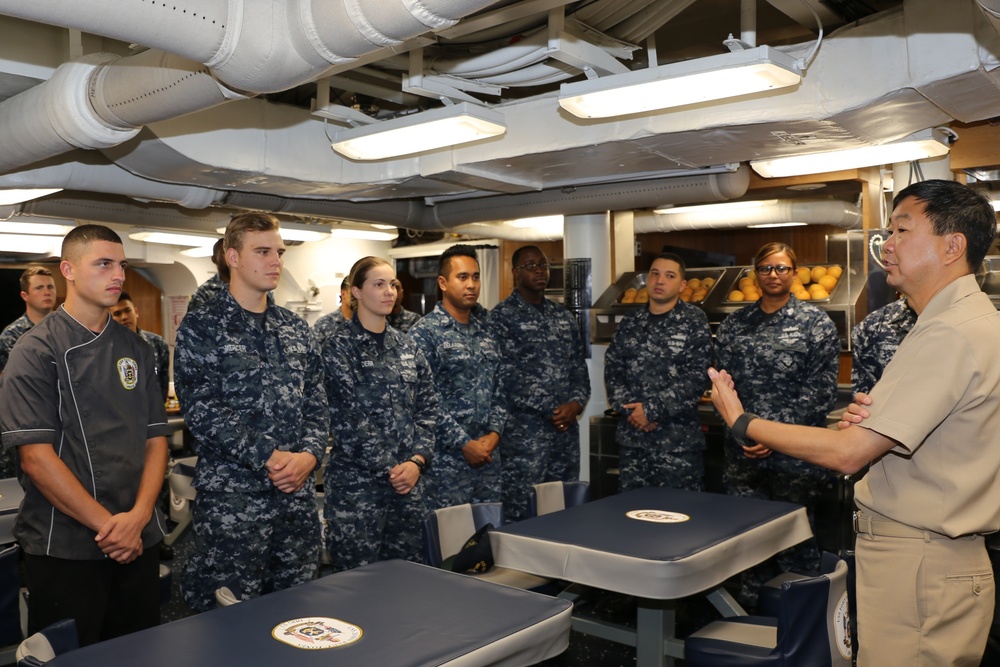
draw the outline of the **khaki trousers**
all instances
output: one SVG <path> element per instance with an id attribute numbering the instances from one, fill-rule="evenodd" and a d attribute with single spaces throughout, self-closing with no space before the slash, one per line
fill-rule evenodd
<path id="1" fill-rule="evenodd" d="M 931 533 L 923 536 L 904 537 L 879 535 L 880 529 L 869 524 L 869 532 L 859 532 L 856 539 L 857 597 L 859 641 L 858 667 L 911 667 L 980 666 L 994 612 L 994 583 L 991 565 L 981 536 L 951 539 Z M 892 529 L 882 516 L 875 523 L 896 536 L 908 528 Z"/>

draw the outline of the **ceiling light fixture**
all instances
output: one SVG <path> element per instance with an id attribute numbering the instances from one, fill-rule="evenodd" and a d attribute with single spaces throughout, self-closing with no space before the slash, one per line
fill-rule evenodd
<path id="1" fill-rule="evenodd" d="M 193 233 L 146 229 L 137 229 L 129 233 L 129 238 L 133 240 L 159 244 L 196 247 L 212 247 L 218 239 L 214 236 Z"/>
<path id="2" fill-rule="evenodd" d="M 190 257 L 199 258 L 209 257 L 213 256 L 213 247 L 205 246 L 196 246 L 180 251 L 180 254 Z"/>
<path id="3" fill-rule="evenodd" d="M 570 113 L 582 118 L 602 118 L 632 114 L 742 96 L 754 93 L 797 85 L 802 77 L 801 66 L 795 58 L 766 45 L 718 55 L 700 58 L 572 83 L 563 84 L 560 89 L 559 104 Z"/>
<path id="4" fill-rule="evenodd" d="M 291 222 L 283 222 L 280 223 L 280 234 L 283 240 L 287 242 L 308 242 L 321 241 L 329 238 L 331 234 L 330 228 L 326 225 Z"/>
<path id="5" fill-rule="evenodd" d="M 758 229 L 773 228 L 788 227 L 805 226 L 809 223 L 803 222 L 779 222 L 775 223 L 753 224 L 746 226 L 750 229 Z"/>
<path id="6" fill-rule="evenodd" d="M 547 216 L 541 216 L 515 219 L 505 221 L 504 224 L 516 228 L 528 228 L 526 229 L 558 227 L 561 230 L 564 223 L 564 215 L 549 215 Z"/>
<path id="7" fill-rule="evenodd" d="M 765 200 L 754 200 L 730 202 L 692 206 L 666 207 L 655 209 L 654 213 L 662 215 L 705 214 L 719 213 L 724 214 L 730 214 L 748 210 L 772 207 L 780 202 L 776 199 L 769 199 Z"/>
<path id="8" fill-rule="evenodd" d="M 376 160 L 396 157 L 453 146 L 501 135 L 506 131 L 505 120 L 501 114 L 467 102 L 462 102 L 367 125 L 334 132 L 332 147 L 336 152 L 355 160 Z"/>
<path id="9" fill-rule="evenodd" d="M 843 150 L 812 153 L 750 162 L 751 167 L 761 176 L 767 178 L 784 177 L 835 171 L 897 163 L 902 163 L 942 156 L 949 152 L 951 143 L 958 135 L 946 128 L 936 128 L 915 133 L 897 141 L 876 145 Z"/>
<path id="10" fill-rule="evenodd" d="M 15 216 L 5 220 L 0 220 L 0 233 L 7 234 L 18 234 L 52 236 L 64 236 L 77 225 L 73 220 L 46 218 L 37 218 L 22 216 Z"/>
<path id="11" fill-rule="evenodd" d="M 27 235 L 19 234 L 5 234 L 2 238 L 2 247 L 0 253 L 5 254 L 16 254 L 35 255 L 58 256 L 61 249 L 62 238 L 55 236 Z"/>
<path id="12" fill-rule="evenodd" d="M 0 189 L 0 205 L 11 205 L 28 201 L 61 191 L 61 188 L 53 189 Z"/>
<path id="13" fill-rule="evenodd" d="M 395 240 L 398 236 L 398 230 L 394 228 L 390 230 L 365 229 L 352 227 L 335 227 L 331 229 L 331 235 L 336 238 L 378 241 L 390 241 Z"/>

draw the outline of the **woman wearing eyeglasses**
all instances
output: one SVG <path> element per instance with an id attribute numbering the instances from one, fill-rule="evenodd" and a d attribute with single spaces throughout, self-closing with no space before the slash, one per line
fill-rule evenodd
<path id="1" fill-rule="evenodd" d="M 764 418 L 794 424 L 817 426 L 825 425 L 827 414 L 833 409 L 836 397 L 840 344 L 835 325 L 826 313 L 814 305 L 800 301 L 790 292 L 797 267 L 795 251 L 785 243 L 773 242 L 763 246 L 754 258 L 754 267 L 761 294 L 760 299 L 729 315 L 719 327 L 716 340 L 718 365 L 732 373 L 746 410 Z M 727 433 L 724 480 L 728 494 L 793 502 L 806 506 L 815 531 L 815 509 L 821 499 L 833 493 L 834 475 L 827 470 L 772 451 L 760 445 L 741 447 Z M 777 564 L 782 570 L 809 571 L 819 568 L 819 553 L 814 539 L 779 555 Z M 752 607 L 756 605 L 758 584 L 778 573 L 774 563 L 744 579 L 742 602 Z"/>
<path id="2" fill-rule="evenodd" d="M 367 257 L 356 262 L 350 274 L 351 306 L 354 314 L 350 322 L 337 328 L 322 343 L 325 377 L 334 442 L 324 477 L 324 516 L 327 526 L 327 543 L 334 569 L 343 570 L 390 558 L 422 560 L 422 522 L 426 511 L 420 480 L 431 460 L 439 403 L 429 365 L 413 340 L 385 323 L 395 303 L 394 270 L 383 258 Z"/>

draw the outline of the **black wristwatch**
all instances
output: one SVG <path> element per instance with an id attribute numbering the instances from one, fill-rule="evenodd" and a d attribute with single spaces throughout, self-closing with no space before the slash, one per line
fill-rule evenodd
<path id="1" fill-rule="evenodd" d="M 424 474 L 426 467 L 426 462 L 422 460 L 416 456 L 411 457 L 408 461 L 413 463 L 417 466 L 420 473 L 422 475 Z"/>
<path id="2" fill-rule="evenodd" d="M 734 422 L 730 429 L 731 433 L 738 444 L 744 447 L 749 447 L 754 445 L 755 443 L 747 437 L 747 431 L 749 424 L 752 420 L 761 418 L 757 415 L 749 412 L 743 412 Z"/>

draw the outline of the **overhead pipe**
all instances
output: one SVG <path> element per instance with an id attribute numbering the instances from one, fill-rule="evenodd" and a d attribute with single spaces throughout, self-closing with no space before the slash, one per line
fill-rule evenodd
<path id="1" fill-rule="evenodd" d="M 113 163 L 103 162 L 88 152 L 79 151 L 66 157 L 75 158 L 49 164 L 41 164 L 35 167 L 0 175 L 0 189 L 18 188 L 25 189 L 41 187 L 119 195 L 149 201 L 172 202 L 189 209 L 202 209 L 224 201 L 229 192 L 194 186 L 166 183 L 137 176 Z"/>
<path id="2" fill-rule="evenodd" d="M 181 0 L 155 4 L 138 0 L 93 0 L 84 7 L 61 0 L 0 0 L 0 14 L 73 29 L 152 47 L 150 51 L 121 58 L 97 53 L 59 66 L 50 80 L 0 103 L 0 173 L 79 148 L 106 148 L 129 140 L 144 125 L 257 94 L 283 91 L 320 77 L 331 67 L 431 31 L 453 26 L 460 18 L 492 4 L 495 0 L 425 0 L 418 4 L 403 0 L 331 1 L 323 0 Z"/>
<path id="3" fill-rule="evenodd" d="M 727 211 L 720 206 L 686 207 L 684 211 L 662 214 L 651 211 L 636 212 L 634 219 L 635 233 L 671 232 L 710 229 L 742 229 L 755 225 L 776 225 L 793 223 L 822 224 L 848 229 L 861 228 L 862 215 L 859 207 L 848 202 L 830 199 L 790 199 L 776 201 L 769 205 L 757 207 L 734 207 Z"/>
<path id="4" fill-rule="evenodd" d="M 464 225 L 487 223 L 463 230 L 471 234 L 500 237 L 511 240 L 555 240 L 562 237 L 545 230 L 545 238 L 538 238 L 539 230 L 512 227 L 496 221 L 550 215 L 572 215 L 655 206 L 669 203 L 718 202 L 740 197 L 748 190 L 749 170 L 744 164 L 736 171 L 642 181 L 556 189 L 532 193 L 437 203 L 429 207 L 416 200 L 390 200 L 363 202 L 322 199 L 295 199 L 257 193 L 231 192 L 215 207 L 197 211 L 179 211 L 170 206 L 153 203 L 105 202 L 97 199 L 70 195 L 56 195 L 22 205 L 24 211 L 33 215 L 75 218 L 149 226 L 175 226 L 186 229 L 200 229 L 198 221 L 229 214 L 225 209 L 265 210 L 281 215 L 392 225 L 396 227 L 424 231 L 462 230 Z"/>
<path id="5" fill-rule="evenodd" d="M 639 181 L 559 188 L 541 191 L 441 202 L 428 206 L 413 200 L 387 200 L 371 202 L 355 202 L 320 199 L 294 199 L 234 191 L 226 200 L 226 205 L 241 208 L 261 209 L 290 214 L 338 218 L 426 231 L 450 230 L 461 225 L 538 216 L 583 214 L 655 206 L 667 203 L 678 204 L 727 201 L 742 196 L 749 189 L 749 167 L 742 165 L 735 171 Z"/>

